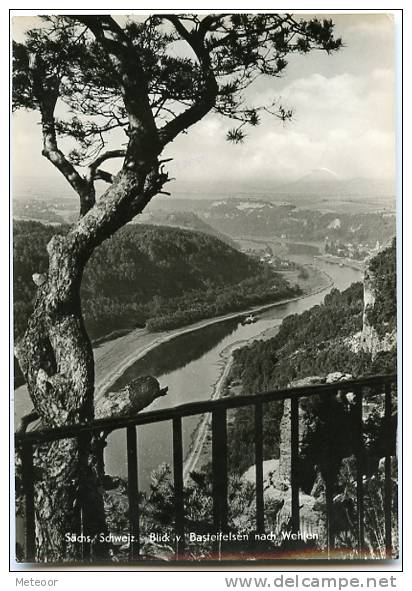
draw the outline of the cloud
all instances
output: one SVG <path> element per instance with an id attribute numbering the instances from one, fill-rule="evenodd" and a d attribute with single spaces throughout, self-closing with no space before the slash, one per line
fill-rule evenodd
<path id="1" fill-rule="evenodd" d="M 199 124 L 186 136 L 176 141 L 172 151 L 177 161 L 185 159 L 185 153 L 196 154 L 202 165 L 190 167 L 183 171 L 185 180 L 232 179 L 251 182 L 255 179 L 273 181 L 297 178 L 313 168 L 328 167 L 343 177 L 365 176 L 378 178 L 383 177 L 391 178 L 394 174 L 393 89 L 393 73 L 389 70 L 378 68 L 363 77 L 345 73 L 330 77 L 316 73 L 293 81 L 283 89 L 281 100 L 287 105 L 294 105 L 294 121 L 284 124 L 267 116 L 260 127 L 249 130 L 246 143 L 236 146 L 225 144 L 224 139 L 228 125 L 225 121 L 211 116 Z M 269 101 L 272 93 L 268 91 L 260 97 L 262 102 Z"/>
<path id="2" fill-rule="evenodd" d="M 175 158 L 167 167 L 179 183 L 202 183 L 206 189 L 208 185 L 226 182 L 237 184 L 277 183 L 298 178 L 314 168 L 327 167 L 342 177 L 366 176 L 376 178 L 394 176 L 394 101 L 393 22 L 384 15 L 340 15 L 336 19 L 336 33 L 343 36 L 345 48 L 330 56 L 315 52 L 305 56 L 292 56 L 284 77 L 280 79 L 260 79 L 250 92 L 249 97 L 255 103 L 267 103 L 280 96 L 283 104 L 294 109 L 293 121 L 285 124 L 269 116 L 264 116 L 261 126 L 247 130 L 248 136 L 244 144 L 232 145 L 225 141 L 226 131 L 235 125 L 217 115 L 210 115 L 189 130 L 187 134 L 178 137 L 166 151 L 166 155 Z M 59 174 L 41 156 L 41 136 L 36 114 L 18 113 L 15 119 L 14 159 L 16 175 L 35 174 L 52 178 Z"/>

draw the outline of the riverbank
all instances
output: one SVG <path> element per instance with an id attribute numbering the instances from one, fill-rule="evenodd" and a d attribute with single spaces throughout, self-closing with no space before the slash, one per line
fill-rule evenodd
<path id="1" fill-rule="evenodd" d="M 210 457 L 206 444 L 207 441 L 211 442 L 210 432 L 211 430 L 211 414 L 207 413 L 202 416 L 193 434 L 192 442 L 188 453 L 184 461 L 183 474 L 183 479 L 186 484 L 191 472 L 197 469 L 198 465 L 204 463 L 201 460 L 203 455 L 205 461 Z M 238 347 L 241 343 L 245 343 L 248 341 L 240 341 L 223 350 L 220 354 L 222 365 L 222 372 L 218 380 L 215 385 L 211 400 L 216 400 L 221 398 L 225 385 L 226 379 L 230 372 L 233 361 L 233 350 Z"/>
<path id="2" fill-rule="evenodd" d="M 323 271 L 313 268 L 318 278 L 318 286 L 307 291 L 296 297 L 283 299 L 265 305 L 255 306 L 245 310 L 203 320 L 196 323 L 168 331 L 152 333 L 144 329 L 136 329 L 125 335 L 111 341 L 104 343 L 94 350 L 96 379 L 95 396 L 97 401 L 113 385 L 130 366 L 158 346 L 182 335 L 202 329 L 213 324 L 217 324 L 228 320 L 241 318 L 248 314 L 255 314 L 272 308 L 290 303 L 321 292 L 331 287 L 334 283 L 332 277 Z M 323 277 L 323 283 L 319 285 L 319 277 Z"/>
<path id="3" fill-rule="evenodd" d="M 184 461 L 183 472 L 183 478 L 186 485 L 191 472 L 199 470 L 211 460 L 211 446 L 212 442 L 211 427 L 211 414 L 208 413 L 202 416 L 192 436 L 192 442 L 190 448 Z M 221 364 L 222 370 L 220 376 L 215 384 L 211 400 L 216 400 L 220 398 L 225 394 L 226 382 L 232 368 L 233 362 L 233 352 L 241 346 L 246 346 L 255 340 L 271 338 L 279 329 L 280 323 L 271 329 L 267 329 L 249 339 L 237 341 L 224 349 L 220 353 Z M 233 388 L 230 395 L 234 395 Z M 230 414 L 228 418 L 230 423 Z"/>
<path id="4" fill-rule="evenodd" d="M 186 482 L 191 472 L 199 470 L 210 461 L 211 455 L 211 419 L 210 415 L 203 415 L 193 435 L 192 443 L 184 463 L 184 478 Z M 221 351 L 220 355 L 223 364 L 220 376 L 215 384 L 212 399 L 217 399 L 226 394 L 226 382 L 233 365 L 233 351 L 240 346 L 244 346 L 255 340 L 266 340 L 272 338 L 279 330 L 281 322 L 279 323 L 262 331 L 262 332 L 250 339 L 235 342 L 229 347 Z M 363 270 L 354 265 L 346 264 L 344 266 L 352 268 L 356 270 Z M 235 390 L 239 387 L 236 386 L 230 390 L 231 395 L 236 395 Z M 230 414 L 228 414 L 228 422 L 230 422 Z M 334 261 L 329 261 L 327 256 L 326 261 L 334 263 Z M 323 290 L 317 290 L 318 293 Z"/>
<path id="5" fill-rule="evenodd" d="M 229 386 L 231 394 L 237 395 L 241 386 L 236 382 L 228 383 L 234 368 L 221 379 L 226 366 L 230 361 L 232 349 L 243 345 L 244 341 L 267 338 L 278 330 L 284 318 L 290 315 L 299 315 L 313 307 L 321 304 L 332 285 L 342 291 L 354 282 L 362 281 L 362 273 L 349 268 L 342 268 L 319 261 L 316 266 L 309 269 L 313 283 L 318 279 L 317 288 L 309 291 L 315 295 L 300 296 L 299 300 L 286 303 L 275 302 L 271 309 L 256 313 L 256 323 L 243 324 L 236 319 L 214 324 L 217 319 L 209 319 L 209 326 L 195 331 L 193 326 L 185 327 L 185 335 L 168 334 L 168 343 L 154 346 L 150 353 L 129 367 L 116 383 L 112 383 L 109 390 L 119 389 L 139 375 L 150 374 L 158 378 L 162 386 L 169 386 L 169 396 L 156 400 L 149 410 L 174 407 L 189 402 L 205 400 L 217 395 L 225 396 Z M 143 492 L 150 490 L 152 472 L 162 463 L 173 464 L 171 423 L 166 421 L 139 428 L 139 486 Z M 145 346 L 151 346 L 153 339 L 160 340 L 160 335 L 150 334 L 141 329 L 135 331 L 135 335 L 127 335 L 94 349 L 96 360 L 96 383 L 100 385 L 105 380 L 109 383 L 110 374 L 117 370 L 126 357 L 136 358 Z M 127 479 L 127 465 L 125 461 L 124 432 L 118 429 L 109 436 L 105 454 L 105 462 L 107 474 Z M 182 422 L 183 457 L 189 459 L 197 438 L 198 454 L 201 438 L 196 434 L 201 415 L 185 418 Z M 32 406 L 26 390 L 26 400 L 16 391 L 16 411 L 26 415 Z M 210 432 L 206 432 L 205 456 L 201 455 L 199 467 L 210 452 L 207 445 L 211 443 Z M 227 416 L 229 428 L 234 416 L 229 411 Z M 314 260 L 307 257 L 298 263 L 309 263 Z"/>
<path id="6" fill-rule="evenodd" d="M 208 326 L 239 318 L 251 313 L 255 314 L 267 310 L 301 300 L 307 297 L 328 290 L 334 283 L 332 276 L 315 266 L 306 266 L 310 273 L 307 279 L 305 292 L 294 298 L 285 299 L 259 306 L 255 306 L 249 309 L 203 320 L 196 323 L 172 330 L 154 333 L 150 332 L 145 328 L 138 328 L 111 340 L 103 342 L 93 348 L 95 363 L 95 397 L 97 401 L 107 392 L 130 366 L 160 345 L 182 335 L 203 329 Z M 25 384 L 14 390 L 14 401 L 15 421 L 19 422 L 22 416 L 31 411 L 32 404 Z"/>

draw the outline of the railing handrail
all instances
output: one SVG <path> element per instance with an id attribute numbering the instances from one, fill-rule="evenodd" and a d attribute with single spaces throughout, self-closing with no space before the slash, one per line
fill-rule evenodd
<path id="1" fill-rule="evenodd" d="M 292 533 L 298 533 L 300 525 L 300 492 L 298 467 L 300 455 L 300 436 L 299 399 L 314 395 L 321 396 L 329 407 L 325 438 L 326 450 L 330 449 L 334 434 L 331 429 L 332 406 L 333 396 L 342 393 L 354 393 L 353 406 L 349 411 L 354 425 L 350 437 L 354 439 L 352 448 L 356 465 L 356 519 L 354 523 L 358 558 L 365 556 L 365 511 L 364 490 L 365 444 L 363 434 L 363 403 L 366 397 L 381 393 L 384 397 L 384 413 L 382 425 L 388 435 L 384 450 L 385 458 L 384 491 L 383 495 L 385 524 L 385 558 L 391 558 L 393 554 L 392 529 L 392 501 L 393 497 L 392 468 L 393 443 L 390 434 L 393 429 L 393 407 L 392 396 L 397 387 L 397 375 L 392 374 L 367 376 L 357 379 L 325 384 L 315 384 L 260 393 L 253 395 L 223 398 L 190 403 L 170 408 L 139 413 L 134 416 L 103 419 L 84 424 L 70 425 L 58 428 L 16 434 L 15 438 L 17 451 L 21 458 L 22 489 L 25 501 L 25 559 L 29 562 L 34 561 L 36 556 L 36 530 L 34 448 L 36 444 L 77 437 L 80 445 L 84 434 L 102 432 L 106 435 L 116 429 L 126 429 L 127 465 L 127 490 L 129 510 L 129 532 L 133 537 L 129 550 L 129 560 L 134 561 L 141 559 L 140 515 L 138 477 L 138 426 L 168 420 L 172 421 L 174 516 L 176 540 L 175 560 L 187 560 L 186 553 L 183 452 L 183 417 L 211 413 L 211 456 L 213 532 L 224 532 L 228 531 L 230 510 L 228 458 L 229 448 L 227 410 L 251 405 L 254 436 L 256 514 L 256 531 L 260 534 L 265 533 L 265 514 L 263 465 L 264 457 L 263 422 L 264 413 L 272 412 L 265 404 L 278 400 L 290 400 L 290 484 L 291 509 L 289 526 Z M 333 459 L 329 452 L 323 464 L 325 489 L 328 556 L 335 548 L 336 536 L 333 498 L 336 467 L 332 465 Z M 91 555 L 91 544 L 82 543 L 82 556 L 89 560 Z M 219 556 L 223 549 L 216 541 L 212 551 Z M 83 507 L 79 504 L 80 513 Z"/>
<path id="2" fill-rule="evenodd" d="M 95 420 L 89 423 L 68 425 L 56 428 L 37 430 L 25 433 L 15 433 L 15 447 L 20 447 L 25 444 L 39 444 L 78 436 L 82 433 L 93 433 L 105 431 L 111 431 L 127 427 L 159 422 L 176 418 L 206 413 L 221 409 L 229 409 L 288 399 L 308 397 L 312 395 L 325 396 L 335 394 L 338 389 L 347 391 L 365 386 L 383 385 L 396 382 L 397 378 L 396 374 L 385 374 L 381 375 L 366 376 L 361 378 L 331 383 L 321 383 L 277 390 L 273 390 L 250 395 L 205 400 L 187 403 L 170 408 L 148 411 L 131 416 L 110 418 Z"/>

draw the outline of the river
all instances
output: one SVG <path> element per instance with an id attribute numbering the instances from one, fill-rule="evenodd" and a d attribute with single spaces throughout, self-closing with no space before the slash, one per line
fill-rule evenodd
<path id="1" fill-rule="evenodd" d="M 170 407 L 192 401 L 209 399 L 214 395 L 227 363 L 230 350 L 260 336 L 269 329 L 273 332 L 286 316 L 302 312 L 321 302 L 333 286 L 329 286 L 323 290 L 293 301 L 277 305 L 259 313 L 255 324 L 243 325 L 236 319 L 230 319 L 198 328 L 170 338 L 168 334 L 155 336 L 142 330 L 134 331 L 125 337 L 106 343 L 95 350 L 96 366 L 96 390 L 101 392 L 108 388 L 112 391 L 118 390 L 136 376 L 148 374 L 156 376 L 163 387 L 167 385 L 169 389 L 168 395 L 158 399 L 150 406 L 150 410 Z M 139 467 L 139 485 L 142 490 L 149 490 L 151 471 L 163 462 L 172 464 L 172 432 L 171 421 L 138 427 Z M 343 290 L 352 283 L 363 279 L 362 272 L 354 268 L 300 255 L 293 258 L 302 264 L 312 264 L 332 278 L 334 287 Z M 126 450 L 125 431 L 121 430 L 110 434 L 105 452 L 106 472 L 111 475 L 126 476 Z M 14 409 L 16 420 L 32 408 L 25 385 L 15 391 Z M 183 443 L 185 456 L 188 451 L 200 417 L 183 418 Z M 145 349 L 146 343 L 148 351 L 143 357 L 139 352 Z M 170 339 L 157 345 L 163 338 Z"/>
<path id="2" fill-rule="evenodd" d="M 157 377 L 162 386 L 167 385 L 169 389 L 168 396 L 158 399 L 150 406 L 150 410 L 170 407 L 192 401 L 210 399 L 213 395 L 217 384 L 224 370 L 228 358 L 222 353 L 260 335 L 265 331 L 279 325 L 285 317 L 291 314 L 298 314 L 322 302 L 325 296 L 332 288 L 331 286 L 321 292 L 275 307 L 260 313 L 256 322 L 245 326 L 233 319 L 178 336 L 165 343 L 161 344 L 127 368 L 110 388 L 114 392 L 139 375 L 151 374 Z M 138 427 L 139 467 L 139 486 L 141 490 L 148 490 L 150 483 L 150 474 L 162 461 L 172 465 L 172 428 L 171 421 Z M 111 433 L 105 453 L 106 470 L 109 475 L 126 476 L 126 450 L 125 431 Z M 314 264 L 333 278 L 334 286 L 342 291 L 352 283 L 363 279 L 362 271 L 319 260 Z M 200 417 L 183 418 L 183 436 L 184 456 L 188 451 Z"/>

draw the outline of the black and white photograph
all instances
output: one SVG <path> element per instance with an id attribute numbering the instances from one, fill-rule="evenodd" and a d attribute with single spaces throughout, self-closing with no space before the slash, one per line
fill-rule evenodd
<path id="1" fill-rule="evenodd" d="M 233 565 L 384 564 L 400 561 L 399 473 L 397 261 L 400 255 L 400 184 L 397 148 L 397 13 L 393 12 L 183 12 L 98 12 L 14 14 L 11 27 L 12 166 L 13 350 L 12 404 L 14 413 L 12 560 L 23 566 L 134 568 Z"/>

